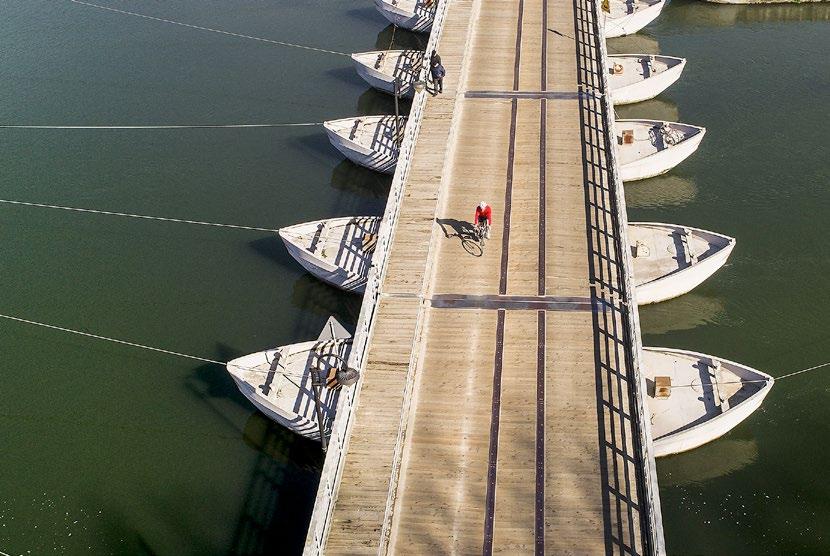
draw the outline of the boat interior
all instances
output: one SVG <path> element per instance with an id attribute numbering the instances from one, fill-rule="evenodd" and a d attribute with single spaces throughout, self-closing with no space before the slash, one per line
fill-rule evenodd
<path id="1" fill-rule="evenodd" d="M 400 9 L 414 13 L 414 14 L 423 18 L 431 18 L 434 16 L 437 6 L 438 0 L 381 0 Z"/>
<path id="2" fill-rule="evenodd" d="M 636 83 L 665 71 L 680 64 L 683 59 L 671 57 L 650 55 L 637 55 L 633 56 L 609 56 L 609 84 L 612 89 L 624 87 L 631 84 Z"/>
<path id="3" fill-rule="evenodd" d="M 369 116 L 364 117 L 350 118 L 329 123 L 329 127 L 339 135 L 367 148 L 379 154 L 387 154 L 391 156 L 396 156 L 402 139 L 407 118 L 400 117 L 396 125 L 396 116 Z"/>
<path id="4" fill-rule="evenodd" d="M 424 53 L 417 50 L 392 50 L 388 51 L 381 51 L 366 53 L 359 58 L 364 64 L 384 74 L 398 79 L 400 83 L 405 84 L 412 83 L 418 78 L 423 65 Z"/>
<path id="5" fill-rule="evenodd" d="M 300 246 L 327 262 L 355 275 L 366 275 L 377 240 L 377 234 L 381 220 L 377 217 L 356 217 L 326 220 L 299 226 L 296 234 L 292 228 L 288 233 Z"/>
<path id="6" fill-rule="evenodd" d="M 633 14 L 637 11 L 643 10 L 662 2 L 664 0 L 610 0 L 609 5 L 610 10 L 609 15 L 610 18 L 618 18 Z"/>
<path id="7" fill-rule="evenodd" d="M 620 120 L 618 124 L 618 156 L 622 165 L 642 159 L 680 143 L 700 132 L 700 128 L 684 124 L 654 121 L 628 121 Z"/>
<path id="8" fill-rule="evenodd" d="M 327 340 L 318 342 L 306 342 L 289 345 L 244 357 L 232 362 L 235 373 L 249 384 L 255 387 L 256 394 L 265 398 L 272 404 L 286 411 L 292 412 L 311 421 L 317 422 L 313 384 L 318 378 L 326 385 L 321 390 L 321 407 L 324 421 L 329 422 L 334 416 L 339 389 L 335 379 L 336 370 L 346 364 L 351 346 L 351 340 Z"/>
<path id="9" fill-rule="evenodd" d="M 645 348 L 643 352 L 643 368 L 645 372 L 649 398 L 649 406 L 652 410 L 652 433 L 655 440 L 670 434 L 688 429 L 720 415 L 748 399 L 765 387 L 766 377 L 746 367 L 697 354 L 667 351 Z M 661 395 L 661 389 L 664 393 L 668 383 L 669 396 Z"/>
<path id="10" fill-rule="evenodd" d="M 730 242 L 730 238 L 701 230 L 666 224 L 630 223 L 628 227 L 628 235 L 632 256 L 634 274 L 636 285 L 647 283 L 690 267 L 728 246 Z"/>

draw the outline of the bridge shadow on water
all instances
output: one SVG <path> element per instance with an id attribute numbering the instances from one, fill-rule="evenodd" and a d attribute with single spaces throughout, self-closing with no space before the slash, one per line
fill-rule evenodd
<path id="1" fill-rule="evenodd" d="M 260 413 L 255 411 L 251 416 L 245 426 L 243 437 L 245 444 L 257 453 L 242 508 L 228 555 L 249 556 L 269 554 L 301 554 L 324 459 L 319 443 L 301 437 L 281 427 Z"/>

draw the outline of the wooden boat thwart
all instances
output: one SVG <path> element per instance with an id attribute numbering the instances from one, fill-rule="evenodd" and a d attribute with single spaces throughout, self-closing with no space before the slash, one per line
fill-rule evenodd
<path id="1" fill-rule="evenodd" d="M 375 0 L 375 6 L 386 19 L 392 24 L 405 29 L 418 32 L 430 32 L 437 7 L 438 0 Z"/>
<path id="2" fill-rule="evenodd" d="M 675 349 L 646 347 L 643 351 L 642 366 L 648 388 L 647 405 L 650 413 L 655 458 L 690 450 L 720 437 L 734 428 L 758 408 L 774 384 L 774 378 L 758 370 L 730 361 L 695 352 Z"/>
<path id="3" fill-rule="evenodd" d="M 621 177 L 622 181 L 634 181 L 659 175 L 669 171 L 696 151 L 706 132 L 705 128 L 681 123 L 652 120 L 617 120 L 617 151 L 620 164 Z"/>
<path id="4" fill-rule="evenodd" d="M 662 223 L 644 223 L 630 222 L 628 228 L 628 239 L 631 246 L 636 297 L 638 305 L 661 302 L 687 293 L 708 278 L 724 265 L 735 246 L 736 240 L 728 236 L 700 229 Z"/>
<path id="5" fill-rule="evenodd" d="M 334 286 L 348 291 L 363 292 L 365 287 L 372 256 L 377 239 L 377 233 L 380 226 L 380 217 L 344 217 L 316 221 L 280 228 L 279 234 L 292 256 L 309 272 L 316 277 Z"/>
<path id="6" fill-rule="evenodd" d="M 606 39 L 632 34 L 639 31 L 658 17 L 666 3 L 666 0 L 610 0 L 609 4 L 610 12 L 602 11 L 605 16 L 604 30 Z"/>
<path id="7" fill-rule="evenodd" d="M 394 82 L 397 78 L 400 89 L 400 94 L 405 97 L 412 97 L 414 93 L 414 83 L 418 79 L 423 65 L 424 52 L 416 50 L 390 50 L 386 51 L 374 51 L 351 54 L 357 73 L 374 88 L 390 94 L 394 94 Z"/>
<path id="8" fill-rule="evenodd" d="M 360 116 L 362 117 L 346 118 L 324 122 L 324 127 L 333 146 L 354 163 L 384 173 L 393 173 L 397 162 L 400 142 L 402 138 L 406 122 L 406 117 L 400 117 L 396 125 L 395 116 Z"/>
<path id="9" fill-rule="evenodd" d="M 658 55 L 636 54 L 626 55 L 608 55 L 608 69 L 609 73 L 608 82 L 613 103 L 619 105 L 639 102 L 656 97 L 671 85 L 678 80 L 686 64 L 686 60 L 682 58 Z"/>
<path id="10" fill-rule="evenodd" d="M 240 357 L 229 362 L 227 368 L 243 395 L 268 417 L 296 433 L 312 439 L 320 440 L 314 381 L 319 379 L 325 386 L 320 387 L 320 407 L 324 431 L 330 430 L 336 410 L 339 391 L 334 376 L 338 369 L 344 368 L 351 348 L 351 339 L 336 338 L 332 339 L 296 343 Z"/>

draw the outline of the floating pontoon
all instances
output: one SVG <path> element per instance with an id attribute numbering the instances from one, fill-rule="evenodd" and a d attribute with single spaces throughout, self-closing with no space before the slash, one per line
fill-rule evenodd
<path id="1" fill-rule="evenodd" d="M 375 6 L 385 18 L 394 25 L 408 30 L 420 32 L 429 32 L 431 29 L 437 5 L 439 0 L 375 0 Z"/>
<path id="2" fill-rule="evenodd" d="M 658 17 L 666 3 L 666 0 L 610 0 L 609 4 L 610 12 L 602 11 L 605 16 L 605 38 L 611 38 L 618 37 L 635 33 L 639 31 Z"/>
<path id="3" fill-rule="evenodd" d="M 661 302 L 687 293 L 708 278 L 724 265 L 737 242 L 734 238 L 700 229 L 661 223 L 642 223 L 630 222 L 627 231 L 633 259 L 633 272 L 638 306 Z"/>
<path id="4" fill-rule="evenodd" d="M 406 117 L 400 117 L 397 122 L 395 116 L 362 116 L 328 121 L 323 124 L 333 146 L 356 164 L 385 173 L 393 173 L 397 160 L 399 148 L 406 122 Z"/>
<path id="5" fill-rule="evenodd" d="M 705 128 L 687 124 L 652 120 L 616 120 L 617 134 L 617 149 L 622 181 L 633 181 L 659 175 L 669 171 L 696 151 L 705 133 Z"/>
<path id="6" fill-rule="evenodd" d="M 631 54 L 627 55 L 609 55 L 607 59 L 609 72 L 608 83 L 611 93 L 611 98 L 614 104 L 619 105 L 639 102 L 653 98 L 661 93 L 671 85 L 678 80 L 686 64 L 686 60 L 682 58 L 660 55 Z"/>
<path id="7" fill-rule="evenodd" d="M 655 458 L 693 449 L 720 437 L 743 421 L 758 408 L 774 384 L 774 378 L 762 372 L 734 362 L 686 350 L 643 347 L 642 367 L 648 387 L 647 405 L 650 413 Z"/>
<path id="8" fill-rule="evenodd" d="M 394 94 L 394 80 L 398 80 L 401 96 L 410 97 L 415 93 L 413 85 L 420 75 L 424 58 L 424 52 L 416 50 L 389 50 L 387 51 L 374 51 L 352 54 L 353 59 L 357 73 L 374 88 L 390 94 Z"/>
<path id="9" fill-rule="evenodd" d="M 655 303 L 685 294 L 713 274 L 724 264 L 735 245 L 735 240 L 727 236 L 693 228 L 661 223 L 629 223 L 628 235 L 634 260 L 634 277 L 638 304 Z M 357 293 L 363 293 L 381 221 L 381 217 L 344 217 L 304 223 L 280 229 L 279 233 L 292 256 L 313 276 L 333 286 Z"/>
<path id="10" fill-rule="evenodd" d="M 343 377 L 345 371 L 350 380 L 354 378 L 346 367 L 352 340 L 344 335 L 342 328 L 334 321 L 336 326 L 332 331 L 323 333 L 318 340 L 291 344 L 237 358 L 227 363 L 227 368 L 243 395 L 263 413 L 279 424 L 303 436 L 320 441 L 320 418 L 325 432 L 330 429 L 335 415 L 340 388 L 337 377 Z"/>
<path id="11" fill-rule="evenodd" d="M 322 220 L 281 228 L 279 234 L 291 255 L 311 274 L 323 281 L 347 291 L 363 292 L 377 239 L 377 233 L 380 226 L 380 217 L 345 217 Z"/>

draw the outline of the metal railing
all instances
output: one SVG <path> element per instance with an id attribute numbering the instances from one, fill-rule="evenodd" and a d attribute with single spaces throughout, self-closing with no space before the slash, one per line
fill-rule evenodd
<path id="1" fill-rule="evenodd" d="M 642 347 L 639 317 L 634 289 L 632 285 L 633 265 L 627 233 L 628 223 L 623 184 L 620 175 L 616 152 L 616 131 L 613 105 L 609 100 L 609 89 L 606 70 L 608 56 L 604 32 L 604 20 L 601 9 L 601 0 L 593 0 L 593 5 L 596 28 L 596 39 L 599 44 L 600 56 L 600 83 L 602 93 L 602 117 L 606 132 L 606 146 L 610 162 L 609 167 L 610 179 L 617 211 L 618 234 L 623 266 L 622 281 L 624 293 L 628 340 L 631 346 L 629 364 L 637 384 L 634 389 L 635 409 L 638 424 L 637 433 L 643 459 L 642 478 L 649 535 L 653 553 L 659 555 L 665 554 L 665 547 L 655 459 L 651 453 L 652 445 L 651 427 L 645 400 L 647 389 L 645 377 L 641 371 L 641 353 Z"/>
<path id="2" fill-rule="evenodd" d="M 377 244 L 369 271 L 363 300 L 354 336 L 348 367 L 360 370 L 361 375 L 356 385 L 341 392 L 313 510 L 305 544 L 304 555 L 318 555 L 323 554 L 345 461 L 351 429 L 365 373 L 367 356 L 381 294 L 381 287 L 386 274 L 389 253 L 399 216 L 406 180 L 410 170 L 415 144 L 419 133 L 427 98 L 427 90 L 415 92 L 409 117 L 405 128 L 389 196 L 378 234 Z M 449 0 L 439 0 L 426 52 L 436 49 L 445 18 Z M 428 67 L 424 64 L 420 70 L 420 80 L 427 83 Z"/>

